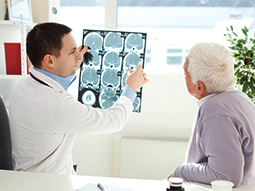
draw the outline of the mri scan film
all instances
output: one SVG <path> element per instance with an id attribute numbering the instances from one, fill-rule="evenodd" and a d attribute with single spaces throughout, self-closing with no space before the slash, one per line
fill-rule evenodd
<path id="1" fill-rule="evenodd" d="M 89 59 L 86 59 L 81 66 L 80 73 L 78 100 L 82 103 L 88 106 L 92 106 L 97 108 L 106 109 L 112 106 L 116 102 L 123 92 L 125 85 L 126 76 L 128 72 L 128 68 L 131 68 L 134 72 L 140 61 L 144 69 L 146 42 L 146 33 L 116 31 L 100 30 L 90 30 L 84 29 L 83 32 L 82 46 L 88 45 L 90 48 L 86 54 L 90 55 Z M 136 93 L 136 97 L 133 103 L 134 108 L 132 112 L 141 113 L 142 87 Z"/>

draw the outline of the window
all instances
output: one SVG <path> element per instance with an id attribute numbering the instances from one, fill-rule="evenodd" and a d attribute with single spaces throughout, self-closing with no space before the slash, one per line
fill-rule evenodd
<path id="1" fill-rule="evenodd" d="M 226 33 L 226 26 L 233 25 L 237 32 L 241 27 L 246 26 L 253 32 L 255 28 L 255 23 L 253 19 L 255 16 L 255 0 L 164 0 L 85 0 L 61 0 L 60 19 L 61 22 L 73 28 L 77 39 L 77 43 L 80 44 L 82 35 L 82 29 L 104 29 L 105 19 L 108 20 L 105 16 L 105 7 L 112 9 L 108 12 L 114 15 L 117 10 L 116 19 L 116 29 L 120 31 L 143 32 L 147 32 L 146 61 L 145 65 L 147 70 L 163 70 L 174 71 L 178 70 L 182 71 L 182 64 L 186 58 L 188 48 L 195 43 L 201 41 L 215 41 L 223 44 L 228 45 L 223 34 Z M 107 23 L 114 21 L 111 20 Z"/>
<path id="2" fill-rule="evenodd" d="M 73 30 L 73 34 L 78 45 L 80 45 L 82 41 L 83 29 L 100 29 L 104 28 L 104 21 L 105 17 L 104 15 L 105 11 L 104 7 L 105 1 L 103 0 L 60 0 L 60 23 L 62 23 L 72 28 Z"/>
<path id="3" fill-rule="evenodd" d="M 216 41 L 223 44 L 227 43 L 223 35 L 226 31 L 225 27 L 231 24 L 237 26 L 236 31 L 245 25 L 251 29 L 255 29 L 255 23 L 251 20 L 242 20 L 255 17 L 255 12 L 254 8 L 255 4 L 255 0 L 180 0 L 138 0 L 119 0 L 117 8 L 117 30 L 123 30 L 140 31 L 148 33 L 147 47 L 148 51 L 146 57 L 146 68 L 154 71 L 157 70 L 166 70 L 171 71 L 182 70 L 182 64 L 184 63 L 188 53 L 188 48 L 195 43 L 201 41 Z M 238 23 L 239 20 L 241 24 Z"/>
<path id="4" fill-rule="evenodd" d="M 182 66 L 182 65 L 185 61 L 187 57 L 187 51 L 188 49 L 182 45 L 181 45 L 177 47 L 172 47 L 166 48 L 166 65 L 169 65 Z"/>

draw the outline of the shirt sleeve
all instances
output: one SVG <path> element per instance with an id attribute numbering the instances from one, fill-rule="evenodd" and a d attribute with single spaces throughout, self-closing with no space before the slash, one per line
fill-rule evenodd
<path id="1" fill-rule="evenodd" d="M 241 129 L 241 125 L 236 122 L 232 121 L 231 118 L 225 116 L 217 116 L 212 118 L 203 123 L 203 127 L 197 132 L 198 134 L 197 144 L 199 152 L 204 153 L 206 159 L 201 159 L 201 161 L 196 163 L 191 163 L 183 164 L 177 167 L 175 171 L 175 177 L 182 177 L 186 181 L 199 182 L 209 184 L 214 180 L 228 180 L 233 182 L 235 186 L 239 185 L 241 182 L 243 177 L 244 161 L 244 157 L 242 151 L 242 142 L 239 131 Z"/>
<path id="2" fill-rule="evenodd" d="M 112 107 L 105 109 L 95 108 L 91 106 L 87 106 L 77 101 L 73 96 L 69 95 L 57 95 L 56 99 L 52 99 L 51 101 L 55 100 L 54 104 L 49 103 L 48 105 L 53 107 L 52 109 L 48 109 L 50 117 L 50 126 L 45 127 L 51 131 L 59 133 L 68 133 L 79 134 L 83 133 L 90 134 L 98 134 L 111 133 L 119 131 L 123 128 L 132 112 L 133 108 L 133 104 L 129 98 L 125 96 L 121 96 L 114 104 Z"/>
<path id="3" fill-rule="evenodd" d="M 126 86 L 122 94 L 122 96 L 124 96 L 128 97 L 131 101 L 133 103 L 136 96 L 135 92 L 134 91 L 130 86 Z"/>

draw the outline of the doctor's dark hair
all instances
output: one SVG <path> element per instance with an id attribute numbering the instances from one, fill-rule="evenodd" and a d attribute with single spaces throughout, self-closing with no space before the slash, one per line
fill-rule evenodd
<path id="1" fill-rule="evenodd" d="M 26 48 L 27 54 L 30 60 L 34 67 L 40 68 L 41 67 L 41 63 L 45 55 L 49 54 L 58 57 L 60 56 L 60 50 L 61 50 L 63 46 L 62 39 L 65 35 L 69 34 L 72 30 L 72 29 L 62 24 L 55 23 L 51 22 L 45 22 L 47 23 L 42 23 L 35 25 L 31 31 L 27 34 L 26 41 Z"/>

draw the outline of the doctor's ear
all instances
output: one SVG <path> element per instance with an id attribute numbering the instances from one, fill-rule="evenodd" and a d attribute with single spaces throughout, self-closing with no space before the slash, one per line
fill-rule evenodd
<path id="1" fill-rule="evenodd" d="M 45 55 L 43 59 L 43 63 L 48 67 L 52 68 L 53 66 L 53 60 L 51 55 L 50 54 L 46 54 L 48 55 Z"/>

